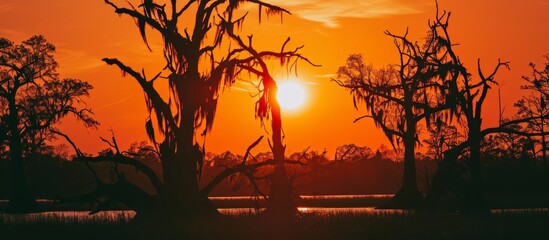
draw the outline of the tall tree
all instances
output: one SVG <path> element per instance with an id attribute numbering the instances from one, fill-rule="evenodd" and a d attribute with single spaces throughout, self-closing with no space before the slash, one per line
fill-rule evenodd
<path id="1" fill-rule="evenodd" d="M 485 75 L 481 68 L 479 59 L 477 63 L 477 73 L 479 79 L 475 81 L 456 55 L 453 52 L 447 29 L 443 29 L 444 35 L 448 42 L 447 46 L 451 53 L 452 63 L 455 68 L 454 76 L 452 81 L 447 81 L 448 87 L 458 106 L 457 110 L 461 119 L 465 120 L 467 129 L 467 141 L 470 157 L 469 163 L 471 192 L 467 198 L 465 208 L 474 211 L 482 211 L 486 208 L 484 200 L 481 159 L 481 142 L 485 135 L 482 132 L 482 108 L 488 93 L 492 86 L 497 84 L 495 77 L 500 68 L 504 67 L 508 68 L 508 62 L 503 62 L 499 61 L 489 75 Z"/>
<path id="2" fill-rule="evenodd" d="M 528 122 L 527 129 L 532 132 L 541 134 L 540 138 L 541 142 L 542 163 L 544 168 L 547 168 L 547 142 L 545 137 L 546 133 L 545 129 L 547 124 L 544 116 L 549 114 L 549 110 L 547 107 L 547 102 L 549 99 L 549 53 L 543 57 L 545 57 L 546 61 L 541 69 L 538 69 L 534 63 L 530 63 L 531 72 L 530 76 L 523 76 L 523 79 L 528 83 L 521 88 L 533 91 L 530 95 L 523 96 L 515 105 L 518 109 L 518 116 L 525 118 L 534 118 Z"/>
<path id="3" fill-rule="evenodd" d="M 350 90 L 355 108 L 359 107 L 358 103 L 364 103 L 369 114 L 356 120 L 367 117 L 373 119 L 375 124 L 382 129 L 393 145 L 404 145 L 404 169 L 402 185 L 393 200 L 394 205 L 409 208 L 416 207 L 422 198 L 417 187 L 415 156 L 415 149 L 418 142 L 418 124 L 423 120 L 429 125 L 430 121 L 434 119 L 441 121 L 441 112 L 449 107 L 443 99 L 445 89 L 439 87 L 441 81 L 447 78 L 447 69 L 444 64 L 447 60 L 447 49 L 439 43 L 440 40 L 437 35 L 438 22 L 430 23 L 430 29 L 424 43 L 421 45 L 408 39 L 407 32 L 401 36 L 393 34 L 388 31 L 384 32 L 392 38 L 398 52 L 400 61 L 397 65 L 390 65 L 383 68 L 375 69 L 370 65 L 365 64 L 361 55 L 355 54 L 349 57 L 345 66 L 339 68 L 335 81 L 341 86 Z"/>
<path id="4" fill-rule="evenodd" d="M 446 69 L 444 73 L 448 75 L 440 85 L 446 93 L 445 102 L 451 106 L 451 112 L 455 113 L 466 129 L 466 140 L 455 147 L 445 151 L 443 160 L 433 180 L 432 186 L 427 197 L 428 204 L 433 204 L 441 193 L 463 182 L 456 173 L 457 159 L 467 149 L 469 154 L 469 161 L 467 162 L 469 178 L 467 191 L 460 196 L 463 201 L 463 209 L 471 211 L 486 211 L 486 207 L 484 199 L 481 160 L 481 143 L 485 136 L 499 132 L 523 134 L 510 126 L 525 120 L 523 119 L 510 121 L 502 123 L 498 127 L 482 129 L 482 121 L 483 105 L 492 86 L 497 84 L 496 75 L 501 68 L 508 68 L 510 63 L 499 60 L 488 76 L 481 68 L 480 58 L 477 62 L 477 68 L 476 79 L 467 69 L 453 49 L 455 45 L 452 41 L 448 31 L 448 24 L 451 13 L 446 11 L 439 13 L 437 9 L 436 17 L 433 23 L 434 29 L 433 33 L 439 45 L 446 50 L 446 63 L 435 63 Z"/>
<path id="5" fill-rule="evenodd" d="M 154 84 L 162 72 L 151 78 L 147 78 L 144 72 L 139 73 L 117 59 L 107 58 L 103 59 L 107 64 L 116 66 L 136 79 L 145 93 L 146 101 L 150 116 L 146 123 L 146 130 L 151 140 L 159 151 L 163 167 L 163 185 L 159 192 L 157 204 L 152 209 L 155 214 L 187 219 L 212 217 L 218 214 L 217 210 L 198 187 L 203 162 L 204 146 L 197 141 L 197 135 L 205 136 L 212 128 L 219 95 L 219 90 L 234 83 L 238 75 L 254 71 L 250 70 L 258 65 L 262 59 L 280 59 L 283 64 L 288 63 L 289 58 L 298 57 L 297 51 L 284 51 L 285 42 L 280 52 L 264 51 L 256 51 L 252 44 L 252 36 L 245 44 L 237 33 L 244 22 L 246 14 L 238 15 L 239 7 L 246 3 L 258 6 L 260 13 L 265 10 L 268 15 L 286 13 L 285 9 L 261 1 L 251 0 L 187 0 L 181 6 L 180 1 L 173 0 L 164 5 L 152 0 L 142 1 L 136 8 L 130 4 L 130 8 L 120 7 L 110 1 L 105 0 L 118 14 L 130 16 L 136 21 L 142 37 L 148 47 L 146 29 L 151 29 L 160 34 L 164 42 L 164 53 L 170 93 L 169 97 L 163 98 Z M 269 93 L 274 85 L 271 76 L 262 75 L 264 92 Z M 182 22 L 191 17 L 195 22 Z M 266 72 L 265 67 L 260 72 Z"/>
<path id="6" fill-rule="evenodd" d="M 52 134 L 51 130 L 55 129 L 55 123 L 65 116 L 71 114 L 82 121 L 88 127 L 95 127 L 98 123 L 91 118 L 92 111 L 86 108 L 78 108 L 78 104 L 84 101 L 80 98 L 88 95 L 92 87 L 89 83 L 75 79 L 60 79 L 56 69 L 58 65 L 54 58 L 55 47 L 42 36 L 34 36 L 18 45 L 4 38 L 0 38 L 0 101 L 5 108 L 0 112 L 1 125 L 0 130 L 4 132 L 5 140 L 8 144 L 10 158 L 12 167 L 11 176 L 12 186 L 10 200 L 6 210 L 10 212 L 25 212 L 34 211 L 35 201 L 28 189 L 25 170 L 25 158 L 32 156 L 33 151 L 43 144 Z"/>
<path id="7" fill-rule="evenodd" d="M 282 115 L 280 106 L 277 97 L 277 83 L 268 69 L 266 61 L 269 57 L 265 56 L 265 52 L 259 52 L 255 50 L 252 44 L 252 36 L 249 36 L 247 45 L 232 29 L 226 32 L 239 46 L 250 54 L 253 59 L 251 62 L 244 64 L 237 64 L 238 67 L 260 78 L 261 84 L 260 97 L 256 103 L 255 112 L 257 117 L 263 122 L 271 117 L 272 143 L 269 142 L 274 159 L 276 163 L 272 179 L 271 191 L 269 195 L 268 204 L 268 213 L 278 220 L 288 220 L 294 217 L 297 212 L 297 207 L 295 203 L 293 189 L 287 175 L 287 171 L 285 165 L 285 145 L 283 144 Z M 282 65 L 293 59 L 291 65 L 295 66 L 296 62 L 300 60 L 304 61 L 314 66 L 319 66 L 314 64 L 308 59 L 297 53 L 303 46 L 298 47 L 290 51 L 284 51 L 290 39 L 289 37 L 282 45 L 282 49 L 280 53 L 270 53 L 271 57 L 275 57 L 280 59 Z"/>

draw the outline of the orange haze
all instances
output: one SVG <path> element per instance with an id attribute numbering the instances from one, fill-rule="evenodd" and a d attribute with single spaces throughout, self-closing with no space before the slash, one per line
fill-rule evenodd
<path id="1" fill-rule="evenodd" d="M 306 45 L 302 52 L 321 67 L 316 68 L 300 63 L 298 70 L 299 78 L 307 89 L 308 98 L 305 106 L 298 111 L 284 113 L 283 122 L 288 152 L 300 151 L 308 146 L 321 151 L 326 148 L 331 156 L 337 146 L 348 143 L 369 146 L 374 149 L 388 142 L 369 119 L 353 124 L 353 120 L 363 114 L 354 109 L 349 94 L 329 80 L 350 53 L 364 53 L 366 61 L 378 66 L 396 62 L 397 53 L 390 39 L 382 33 L 386 29 L 401 35 L 409 27 L 411 37 L 420 41 L 426 32 L 427 20 L 434 17 L 434 0 L 381 0 L 377 1 L 359 0 L 303 0 L 287 1 L 269 1 L 285 7 L 294 14 L 284 16 L 282 24 L 278 16 L 258 23 L 257 8 L 252 9 L 243 30 L 248 34 L 253 32 L 256 46 L 262 48 L 279 49 L 286 37 L 291 36 L 291 47 Z M 117 68 L 107 66 L 99 60 L 104 57 L 116 57 L 137 69 L 144 67 L 148 75 L 153 75 L 163 67 L 162 50 L 158 36 L 151 35 L 153 52 L 149 53 L 141 40 L 134 22 L 126 16 L 120 17 L 101 0 L 74 1 L 70 0 L 45 1 L 41 0 L 1 0 L 0 5 L 0 35 L 18 43 L 34 34 L 41 34 L 57 46 L 57 56 L 62 77 L 71 77 L 89 81 L 95 87 L 87 104 L 94 110 L 96 117 L 102 124 L 98 130 L 83 130 L 82 126 L 70 119 L 65 120 L 59 127 L 69 134 L 85 152 L 94 153 L 107 147 L 98 137 L 109 136 L 109 129 L 113 129 L 122 148 L 135 141 L 146 140 L 144 122 L 147 116 L 142 91 L 131 77 L 123 77 Z M 478 56 L 486 70 L 492 68 L 499 58 L 511 62 L 511 71 L 502 70 L 499 78 L 505 115 L 514 115 L 513 103 L 523 94 L 519 87 L 522 83 L 521 76 L 529 74 L 527 64 L 531 61 L 540 63 L 543 54 L 549 53 L 549 0 L 452 1 L 439 0 L 440 8 L 452 11 L 450 29 L 453 41 L 461 45 L 455 48 L 469 68 L 474 69 Z M 254 100 L 250 97 L 249 86 L 242 82 L 223 92 L 212 132 L 207 138 L 207 150 L 214 152 L 229 150 L 242 154 L 248 145 L 259 136 L 268 134 L 254 117 Z M 489 94 L 484 113 L 484 126 L 495 125 L 497 117 L 497 88 Z M 284 69 L 275 68 L 274 72 L 282 79 L 287 77 Z M 265 141 L 256 152 L 269 149 Z M 126 1 L 114 1 L 123 6 Z"/>

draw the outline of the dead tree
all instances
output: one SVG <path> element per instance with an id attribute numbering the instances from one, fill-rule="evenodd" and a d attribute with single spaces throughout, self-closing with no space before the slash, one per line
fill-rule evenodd
<path id="1" fill-rule="evenodd" d="M 336 83 L 350 91 L 353 98 L 353 103 L 357 110 L 362 102 L 369 114 L 358 118 L 355 122 L 363 118 L 371 118 L 377 127 L 381 128 L 394 147 L 402 144 L 404 148 L 404 171 L 401 189 L 396 193 L 391 205 L 395 207 L 414 208 L 418 206 L 422 198 L 417 186 L 415 155 L 415 148 L 419 142 L 417 129 L 420 122 L 425 121 L 428 126 L 434 119 L 441 121 L 448 119 L 451 115 L 443 111 L 452 107 L 442 97 L 447 93 L 447 89 L 441 86 L 448 76 L 446 64 L 448 63 L 448 50 L 440 42 L 438 35 L 439 27 L 447 27 L 441 22 L 432 22 L 425 42 L 421 45 L 408 39 L 408 32 L 401 36 L 385 31 L 386 35 L 392 38 L 398 52 L 400 61 L 397 65 L 390 65 L 383 68 L 375 69 L 370 65 L 365 64 L 361 55 L 355 54 L 349 57 L 345 66 L 339 67 L 337 79 L 333 79 Z"/>
<path id="2" fill-rule="evenodd" d="M 439 45 L 447 50 L 447 56 L 448 62 L 440 65 L 447 69 L 446 73 L 448 77 L 440 85 L 446 93 L 444 97 L 446 102 L 452 106 L 449 111 L 458 117 L 459 121 L 463 123 L 467 132 L 465 141 L 453 148 L 444 151 L 444 158 L 433 180 L 432 186 L 427 197 L 426 208 L 434 207 L 442 194 L 448 191 L 454 191 L 460 200 L 461 210 L 475 212 L 487 212 L 488 209 L 485 202 L 483 186 L 483 178 L 481 160 L 481 142 L 489 134 L 499 133 L 514 134 L 529 137 L 542 135 L 537 133 L 533 134 L 522 131 L 513 126 L 544 118 L 545 116 L 532 116 L 500 123 L 499 127 L 482 129 L 482 120 L 483 106 L 490 89 L 497 84 L 496 75 L 501 68 L 509 68 L 509 63 L 500 60 L 488 75 L 481 69 L 480 58 L 477 63 L 476 77 L 467 69 L 453 49 L 454 44 L 451 40 L 447 27 L 451 12 L 443 12 L 439 14 L 437 10 L 437 16 L 434 22 L 437 29 L 435 38 L 439 39 Z M 470 155 L 467 164 L 467 175 L 469 176 L 467 181 L 457 173 L 457 159 L 466 149 Z"/>
<path id="3" fill-rule="evenodd" d="M 467 130 L 467 144 L 470 155 L 470 160 L 468 165 L 470 170 L 470 193 L 467 199 L 466 208 L 475 211 L 481 211 L 486 208 L 484 201 L 482 178 L 481 155 L 482 127 L 482 108 L 488 93 L 492 86 L 498 83 L 494 78 L 501 67 L 508 68 L 510 63 L 498 60 L 496 66 L 488 76 L 481 69 L 480 58 L 477 62 L 477 68 L 478 80 L 475 81 L 470 73 L 453 50 L 454 45 L 451 40 L 447 27 L 450 16 L 450 12 L 444 12 L 439 15 L 437 11 L 437 16 L 435 20 L 439 42 L 446 49 L 449 60 L 447 64 L 450 77 L 443 83 L 448 92 L 445 97 L 447 102 L 451 103 L 454 107 L 452 110 L 459 116 L 460 120 L 464 120 Z"/>
<path id="4" fill-rule="evenodd" d="M 271 75 L 267 67 L 266 60 L 270 57 L 264 52 L 259 52 L 253 48 L 253 37 L 249 35 L 247 43 L 240 37 L 231 30 L 226 33 L 237 43 L 240 48 L 248 52 L 251 56 L 252 60 L 248 62 L 240 63 L 236 66 L 260 78 L 262 88 L 260 91 L 260 96 L 255 109 L 256 115 L 262 122 L 271 117 L 272 143 L 269 141 L 270 147 L 276 162 L 274 173 L 272 177 L 271 191 L 268 200 L 268 212 L 276 218 L 283 219 L 290 219 L 294 217 L 297 211 L 297 207 L 295 202 L 293 189 L 287 175 L 287 171 L 285 165 L 285 146 L 282 141 L 282 127 L 281 110 L 276 96 L 277 90 L 277 83 Z M 272 56 L 281 59 L 281 63 L 284 64 L 293 59 L 291 66 L 296 66 L 298 60 L 302 60 L 314 66 L 319 66 L 314 64 L 308 59 L 297 53 L 303 46 L 288 51 L 284 49 L 291 39 L 289 38 L 282 44 L 282 49 L 280 53 L 268 53 Z"/>
<path id="5" fill-rule="evenodd" d="M 144 72 L 137 72 L 117 59 L 107 58 L 103 59 L 108 65 L 116 65 L 124 72 L 135 78 L 144 91 L 150 116 L 146 123 L 146 128 L 148 135 L 159 151 L 163 167 L 163 185 L 159 192 L 156 214 L 181 218 L 206 218 L 219 214 L 199 188 L 199 180 L 202 167 L 204 148 L 197 140 L 197 135 L 205 136 L 212 128 L 219 96 L 219 90 L 234 83 L 237 76 L 249 70 L 241 66 L 252 66 L 260 58 L 286 59 L 297 54 L 285 51 L 277 52 L 262 51 L 255 54 L 234 41 L 237 31 L 244 22 L 246 15 L 237 16 L 237 10 L 242 4 L 250 3 L 259 7 L 261 13 L 264 9 L 268 15 L 287 13 L 285 9 L 261 1 L 241 0 L 234 1 L 222 0 L 186 1 L 181 6 L 179 1 L 173 0 L 165 5 L 151 0 L 143 1 L 136 7 L 130 5 L 129 8 L 120 7 L 110 1 L 105 0 L 118 14 L 130 17 L 136 21 L 142 37 L 147 45 L 146 29 L 150 29 L 160 34 L 164 42 L 164 53 L 170 91 L 169 99 L 162 98 L 154 84 L 162 73 L 148 79 Z M 192 23 L 182 22 L 187 17 L 194 19 Z"/>

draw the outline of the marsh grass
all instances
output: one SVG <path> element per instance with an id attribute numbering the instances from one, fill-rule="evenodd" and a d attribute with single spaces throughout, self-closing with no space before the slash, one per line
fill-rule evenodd
<path id="1" fill-rule="evenodd" d="M 135 234 L 131 221 L 134 215 L 132 211 L 119 211 L 105 212 L 89 216 L 84 212 L 52 212 L 37 214 L 16 215 L 0 214 L 0 230 L 2 239 L 166 239 L 309 239 L 549 239 L 549 211 L 545 209 L 509 209 L 493 211 L 491 214 L 477 215 L 442 213 L 429 213 L 409 211 L 375 210 L 371 208 L 362 208 L 361 212 L 351 208 L 311 208 L 302 209 L 294 221 L 288 222 L 274 222 L 254 209 L 226 209 L 221 211 L 226 215 L 223 221 L 208 227 L 209 231 L 197 231 L 201 233 L 192 237 L 167 237 L 161 232 L 157 232 L 152 235 Z"/>
<path id="2" fill-rule="evenodd" d="M 388 202 L 392 198 L 393 194 L 371 194 L 367 195 L 301 195 L 297 202 L 298 206 L 317 207 L 362 207 L 366 206 L 369 207 L 382 205 Z M 240 208 L 261 207 L 265 207 L 266 205 L 265 199 L 261 197 L 257 198 L 246 196 L 239 196 L 237 197 L 210 197 L 210 199 L 215 206 L 219 208 Z"/>
<path id="3" fill-rule="evenodd" d="M 545 211 L 506 211 L 484 215 L 468 215 L 441 213 L 421 213 L 408 211 L 400 212 L 375 211 L 371 212 L 341 211 L 326 212 L 314 211 L 300 214 L 295 222 L 286 226 L 282 229 L 272 230 L 257 226 L 257 231 L 249 234 L 246 239 L 258 239 L 252 237 L 267 233 L 268 239 L 549 239 L 549 229 L 547 225 L 549 221 L 549 213 Z M 253 224 L 255 217 L 251 216 L 246 216 L 237 220 L 246 222 L 248 218 L 249 224 Z"/>
<path id="4" fill-rule="evenodd" d="M 132 219 L 135 214 L 133 211 L 116 211 L 100 212 L 96 214 L 90 215 L 88 211 L 73 211 L 69 212 L 49 212 L 25 214 L 0 214 L 0 224 L 15 225 L 42 225 L 44 224 L 69 226 L 95 224 L 112 225 L 126 224 Z"/>

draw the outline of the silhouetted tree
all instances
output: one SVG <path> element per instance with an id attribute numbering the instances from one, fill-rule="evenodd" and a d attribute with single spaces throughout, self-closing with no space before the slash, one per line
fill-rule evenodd
<path id="1" fill-rule="evenodd" d="M 336 161 L 354 162 L 367 159 L 373 156 L 373 152 L 369 147 L 365 146 L 361 147 L 351 143 L 352 144 L 347 144 L 337 147 L 335 152 L 334 159 Z"/>
<path id="2" fill-rule="evenodd" d="M 457 104 L 459 114 L 461 119 L 465 120 L 467 129 L 467 141 L 470 157 L 469 163 L 471 191 L 466 208 L 471 208 L 473 211 L 485 209 L 484 197 L 482 183 L 481 150 L 481 142 L 484 136 L 482 133 L 482 108 L 491 85 L 497 84 L 495 77 L 500 67 L 508 67 L 508 63 L 499 61 L 496 66 L 490 74 L 485 76 L 481 69 L 480 60 L 477 62 L 479 79 L 474 81 L 467 69 L 463 65 L 460 60 L 453 52 L 452 46 L 446 28 L 444 28 L 445 37 L 448 41 L 447 47 L 451 53 L 452 63 L 456 70 L 451 73 L 455 74 L 451 81 L 447 81 L 448 87 Z M 448 14 L 447 20 L 450 15 Z"/>
<path id="3" fill-rule="evenodd" d="M 373 119 L 376 126 L 380 127 L 391 142 L 393 146 L 403 144 L 404 148 L 404 174 L 401 189 L 395 194 L 394 203 L 405 207 L 416 207 L 422 197 L 417 188 L 415 156 L 415 146 L 419 142 L 417 128 L 420 121 L 426 121 L 428 126 L 433 117 L 440 120 L 439 112 L 449 107 L 441 97 L 443 88 L 438 87 L 440 81 L 447 78 L 447 70 L 444 65 L 447 61 L 447 50 L 439 43 L 440 39 L 437 36 L 437 23 L 432 23 L 425 42 L 421 45 L 408 39 L 407 32 L 401 36 L 396 35 L 386 30 L 385 34 L 392 38 L 397 49 L 400 61 L 398 65 L 390 65 L 384 68 L 374 69 L 372 65 L 366 65 L 361 55 L 354 54 L 349 57 L 345 66 L 339 68 L 336 82 L 341 86 L 350 90 L 355 108 L 358 108 L 358 103 L 364 103 L 369 114 L 356 120 L 366 117 Z"/>
<path id="4" fill-rule="evenodd" d="M 249 53 L 254 60 L 246 64 L 240 64 L 237 66 L 260 78 L 260 93 L 255 109 L 256 117 L 260 119 L 263 125 L 265 120 L 271 118 L 272 142 L 269 141 L 270 146 L 274 159 L 276 163 L 272 180 L 271 190 L 268 201 L 268 213 L 278 220 L 288 220 L 294 217 L 297 211 L 297 207 L 294 200 L 294 194 L 287 172 L 285 165 L 285 145 L 283 144 L 281 111 L 277 96 L 277 83 L 270 73 L 265 60 L 269 58 L 268 53 L 264 52 L 258 52 L 252 45 L 252 36 L 249 36 L 247 45 L 240 37 L 231 30 L 226 32 L 241 48 Z M 270 53 L 271 57 L 279 58 L 281 64 L 287 64 L 290 60 L 294 59 L 291 65 L 296 66 L 297 60 L 302 60 L 314 66 L 319 66 L 314 64 L 309 60 L 298 53 L 303 46 L 298 47 L 291 51 L 285 51 L 285 48 L 290 39 L 289 37 L 282 45 L 282 49 L 280 53 Z"/>
<path id="5" fill-rule="evenodd" d="M 170 93 L 168 98 L 161 97 L 158 89 L 153 85 L 161 73 L 148 79 L 143 70 L 140 74 L 117 59 L 103 59 L 108 65 L 116 65 L 124 72 L 136 79 L 145 93 L 147 106 L 150 116 L 146 123 L 147 133 L 159 152 L 163 167 L 163 185 L 160 190 L 157 203 L 150 213 L 163 216 L 172 216 L 176 218 L 207 218 L 218 214 L 217 210 L 209 201 L 206 196 L 199 188 L 199 180 L 203 162 L 204 148 L 197 140 L 197 135 L 203 136 L 211 130 L 217 106 L 220 89 L 233 84 L 237 76 L 245 72 L 250 72 L 264 58 L 280 59 L 283 64 L 288 62 L 289 58 L 299 56 L 296 51 L 286 51 L 283 47 L 281 52 L 256 51 L 252 44 L 251 35 L 246 44 L 240 38 L 237 32 L 245 21 L 245 14 L 238 16 L 238 8 L 247 3 L 258 6 L 260 13 L 264 10 L 269 14 L 281 14 L 288 11 L 262 1 L 240 0 L 223 0 L 185 1 L 181 6 L 179 1 L 173 0 L 165 5 L 152 0 L 142 1 L 137 7 L 123 8 L 107 0 L 105 2 L 114 8 L 116 13 L 129 16 L 136 21 L 143 39 L 148 47 L 146 29 L 152 29 L 161 35 L 164 45 L 164 53 Z M 277 92 L 272 88 L 274 80 L 269 76 L 262 75 L 264 92 Z M 188 18 L 193 18 L 192 22 L 182 22 Z M 155 133 L 161 133 L 160 138 Z"/>
<path id="6" fill-rule="evenodd" d="M 159 162 L 160 160 L 158 154 L 159 153 L 155 150 L 154 146 L 149 145 L 146 141 L 142 141 L 140 142 L 136 142 L 132 143 L 127 151 L 125 151 L 127 154 L 135 156 L 136 159 L 141 161 L 144 162 Z"/>
<path id="7" fill-rule="evenodd" d="M 92 87 L 89 83 L 75 79 L 60 79 L 57 70 L 58 65 L 54 58 L 55 47 L 42 36 L 34 36 L 17 45 L 5 38 L 0 38 L 0 101 L 4 107 L 0 113 L 2 137 L 2 144 L 7 141 L 12 168 L 11 174 L 12 184 L 10 199 L 6 212 L 24 212 L 33 211 L 35 203 L 33 196 L 28 190 L 25 171 L 25 159 L 30 157 L 36 149 L 44 145 L 44 141 L 50 138 L 57 122 L 66 115 L 71 114 L 84 123 L 88 127 L 95 127 L 98 123 L 91 118 L 92 110 L 77 107 L 78 103 L 83 103 L 82 97 L 87 96 Z"/>
<path id="8" fill-rule="evenodd" d="M 482 129 L 482 119 L 483 105 L 490 89 L 497 84 L 495 77 L 501 67 L 508 68 L 510 63 L 499 60 L 489 75 L 485 75 L 481 67 L 480 60 L 477 61 L 477 78 L 473 77 L 453 49 L 454 44 L 451 40 L 448 30 L 448 22 L 451 14 L 445 11 L 440 15 L 437 9 L 436 18 L 431 25 L 435 28 L 434 36 L 440 46 L 446 49 L 447 63 L 437 63 L 446 69 L 447 76 L 440 86 L 446 92 L 445 101 L 452 106 L 450 112 L 455 113 L 466 130 L 466 140 L 453 148 L 444 151 L 444 157 L 434 178 L 432 186 L 427 197 L 428 206 L 438 201 L 439 195 L 446 191 L 453 191 L 460 195 L 463 210 L 476 211 L 486 211 L 483 187 L 483 180 L 481 161 L 481 148 L 484 137 L 496 133 L 517 134 L 527 136 L 532 135 L 520 131 L 511 126 L 522 123 L 531 119 L 524 118 L 503 122 L 498 127 Z M 468 180 L 459 175 L 457 169 L 457 159 L 466 149 L 468 154 L 467 168 Z"/>
<path id="9" fill-rule="evenodd" d="M 541 147 L 540 151 L 542 154 L 542 163 L 544 168 L 547 168 L 547 144 L 545 136 L 546 134 L 546 125 L 544 116 L 549 114 L 549 110 L 547 107 L 547 102 L 549 99 L 549 54 L 544 56 L 546 61 L 541 69 L 538 69 L 534 63 L 530 63 L 531 72 L 530 76 L 523 76 L 523 79 L 528 83 L 521 87 L 526 90 L 532 90 L 533 93 L 523 96 L 515 105 L 518 109 L 518 116 L 525 118 L 534 118 L 527 122 L 527 129 L 531 132 L 536 133 L 540 133 Z"/>
<path id="10" fill-rule="evenodd" d="M 432 125 L 428 130 L 429 137 L 422 141 L 427 145 L 428 149 L 426 154 L 432 156 L 438 163 L 443 157 L 443 153 L 447 150 L 452 148 L 458 145 L 458 143 L 462 142 L 462 137 L 458 131 L 456 126 L 450 125 L 444 122 L 439 122 L 435 125 Z"/>
<path id="11" fill-rule="evenodd" d="M 498 133 L 495 138 L 503 145 L 498 147 L 505 151 L 507 156 L 512 160 L 516 160 L 520 158 L 521 152 L 523 147 L 521 143 L 524 138 L 523 134 L 517 134 L 514 132 L 524 132 L 520 124 L 514 124 L 507 127 L 515 131 L 511 132 L 503 133 Z M 502 123 L 505 122 L 510 121 L 509 119 L 503 119 Z"/>

